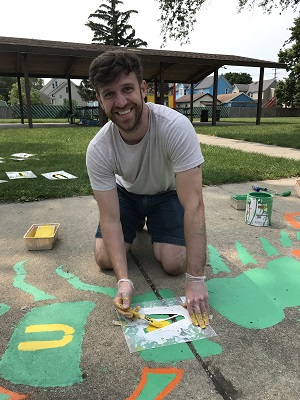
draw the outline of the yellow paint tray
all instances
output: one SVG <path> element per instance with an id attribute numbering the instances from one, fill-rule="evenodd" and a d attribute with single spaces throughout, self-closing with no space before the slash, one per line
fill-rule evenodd
<path id="1" fill-rule="evenodd" d="M 53 248 L 57 238 L 58 234 L 58 229 L 60 225 L 59 223 L 48 223 L 46 224 L 33 224 L 29 229 L 24 236 L 25 242 L 28 250 L 48 250 Z"/>

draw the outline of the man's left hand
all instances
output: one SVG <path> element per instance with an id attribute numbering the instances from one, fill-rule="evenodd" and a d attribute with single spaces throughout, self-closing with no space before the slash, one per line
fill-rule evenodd
<path id="1" fill-rule="evenodd" d="M 206 328 L 209 324 L 209 316 L 208 293 L 207 288 L 205 282 L 191 281 L 187 280 L 185 290 L 186 288 L 186 303 L 187 309 L 189 313 L 193 324 L 200 327 L 202 329 Z"/>

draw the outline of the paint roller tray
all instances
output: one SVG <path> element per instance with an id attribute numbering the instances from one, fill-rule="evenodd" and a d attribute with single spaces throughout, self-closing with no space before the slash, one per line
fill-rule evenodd
<path id="1" fill-rule="evenodd" d="M 25 242 L 28 250 L 48 250 L 53 248 L 57 238 L 58 234 L 58 229 L 60 225 L 59 223 L 48 223 L 43 225 L 39 224 L 33 224 L 29 229 L 24 236 Z"/>
<path id="2" fill-rule="evenodd" d="M 235 194 L 236 195 L 231 195 L 231 206 L 236 209 L 239 210 L 244 210 L 246 209 L 246 205 L 247 195 Z"/>

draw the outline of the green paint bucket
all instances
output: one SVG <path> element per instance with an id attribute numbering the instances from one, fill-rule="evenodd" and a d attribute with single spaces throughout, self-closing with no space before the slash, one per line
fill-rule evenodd
<path id="1" fill-rule="evenodd" d="M 269 193 L 255 192 L 251 192 L 247 194 L 245 217 L 245 222 L 250 225 L 255 226 L 269 226 L 271 223 L 271 219 L 273 199 L 273 195 Z"/>

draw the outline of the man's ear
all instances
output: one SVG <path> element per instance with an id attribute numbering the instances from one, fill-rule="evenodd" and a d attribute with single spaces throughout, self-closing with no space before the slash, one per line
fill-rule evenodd
<path id="1" fill-rule="evenodd" d="M 97 94 L 96 93 L 96 97 L 102 109 L 104 110 L 104 107 L 101 100 L 100 96 Z"/>
<path id="2" fill-rule="evenodd" d="M 143 98 L 144 98 L 146 97 L 147 85 L 146 81 L 144 79 L 141 84 L 141 89 Z"/>

